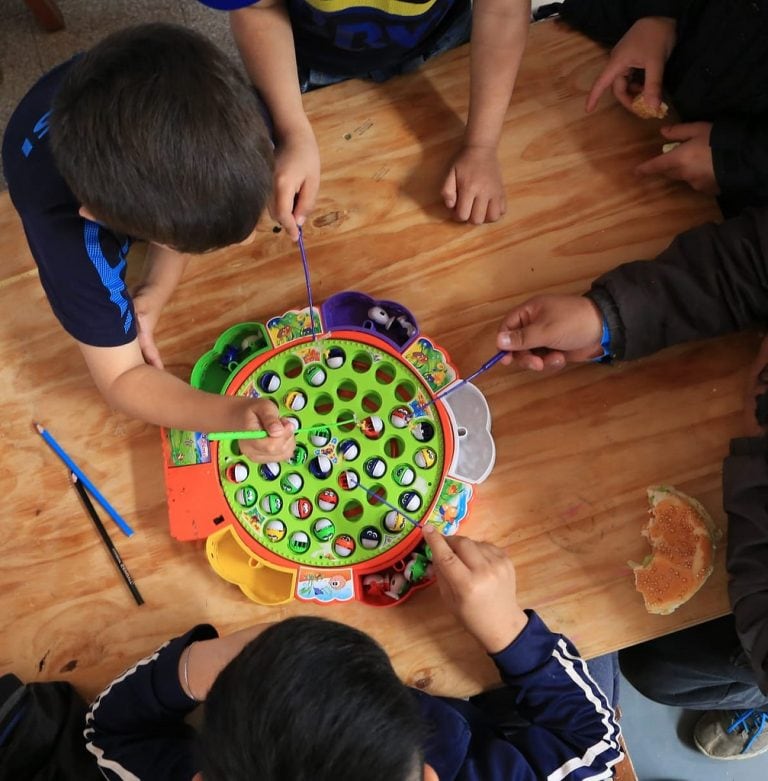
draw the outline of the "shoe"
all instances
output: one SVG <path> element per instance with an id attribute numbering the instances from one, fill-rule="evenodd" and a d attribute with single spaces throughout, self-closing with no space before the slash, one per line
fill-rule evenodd
<path id="1" fill-rule="evenodd" d="M 697 722 L 694 729 L 694 742 L 701 752 L 713 759 L 728 760 L 748 759 L 768 751 L 768 711 L 751 709 L 740 711 L 708 711 Z"/>

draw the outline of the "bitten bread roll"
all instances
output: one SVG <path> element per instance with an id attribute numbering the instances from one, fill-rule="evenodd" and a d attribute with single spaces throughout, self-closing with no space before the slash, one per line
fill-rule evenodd
<path id="1" fill-rule="evenodd" d="M 649 119 L 651 118 L 662 119 L 666 118 L 668 111 L 668 105 L 662 101 L 657 109 L 653 109 L 647 104 L 643 92 L 636 96 L 631 105 L 632 111 L 638 116 L 643 119 Z"/>
<path id="2" fill-rule="evenodd" d="M 669 486 L 655 486 L 647 489 L 651 518 L 642 532 L 652 546 L 652 552 L 641 565 L 630 563 L 634 571 L 636 589 L 643 595 L 647 612 L 658 614 L 668 614 L 687 601 L 698 591 L 712 572 L 716 539 L 720 538 L 720 532 L 711 517 L 699 502 Z"/>

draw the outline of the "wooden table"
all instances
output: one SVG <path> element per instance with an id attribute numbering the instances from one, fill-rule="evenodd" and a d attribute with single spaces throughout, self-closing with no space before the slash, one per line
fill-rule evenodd
<path id="1" fill-rule="evenodd" d="M 353 82 L 308 95 L 305 102 L 324 156 L 321 197 L 305 232 L 317 301 L 346 288 L 405 303 L 466 375 L 493 354 L 496 325 L 512 305 L 540 292 L 581 292 L 600 273 L 625 260 L 654 256 L 681 230 L 718 216 L 714 203 L 683 186 L 635 176 L 632 169 L 659 149 L 658 124 L 635 119 L 607 97 L 593 116 L 584 115 L 584 97 L 606 57 L 603 51 L 576 34 L 548 22 L 534 25 L 501 145 L 509 203 L 508 215 L 497 224 L 474 227 L 448 221 L 438 193 L 448 160 L 459 142 L 467 107 L 468 49 L 447 53 L 415 74 L 380 86 Z M 48 309 L 17 218 L 5 194 L 0 200 L 0 383 L 3 405 L 0 438 L 4 453 L 0 492 L 5 499 L 0 579 L 0 672 L 12 670 L 27 680 L 68 679 L 90 696 L 129 663 L 195 622 L 210 621 L 225 631 L 302 612 L 353 622 L 383 643 L 406 682 L 440 693 L 465 695 L 495 683 L 495 671 L 483 653 L 443 609 L 435 587 L 399 607 L 381 611 L 356 605 L 325 608 L 297 604 L 270 610 L 252 604 L 210 570 L 200 544 L 175 542 L 168 535 L 159 430 L 108 410 L 94 388 L 77 350 Z M 569 634 L 587 656 L 596 655 L 720 615 L 728 610 L 721 548 L 714 576 L 691 602 L 667 618 L 646 614 L 626 562 L 645 556 L 646 486 L 667 482 L 700 498 L 722 525 L 719 470 L 731 436 L 738 432 L 742 377 L 756 345 L 754 336 L 740 336 L 673 349 L 649 359 L 614 367 L 582 366 L 548 377 L 497 368 L 478 380 L 491 405 L 498 453 L 496 470 L 480 488 L 465 533 L 504 546 L 518 566 L 520 602 L 536 607 L 553 628 Z M 160 323 L 159 342 L 169 369 L 182 377 L 222 330 L 236 321 L 261 320 L 306 302 L 297 249 L 266 221 L 256 243 L 196 259 Z M 112 533 L 146 600 L 136 608 L 78 502 L 65 469 L 32 429 L 32 420 L 43 421 L 138 531 L 131 540 Z"/>

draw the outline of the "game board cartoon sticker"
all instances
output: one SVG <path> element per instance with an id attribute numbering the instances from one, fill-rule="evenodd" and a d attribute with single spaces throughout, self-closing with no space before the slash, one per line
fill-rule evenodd
<path id="1" fill-rule="evenodd" d="M 443 353 L 428 338 L 420 337 L 404 351 L 403 357 L 412 364 L 425 380 L 433 391 L 436 392 L 453 381 L 457 376 L 455 370 L 451 367 Z"/>
<path id="2" fill-rule="evenodd" d="M 316 601 L 322 603 L 337 601 L 346 602 L 355 598 L 353 573 L 351 569 L 324 570 L 301 567 L 299 571 L 297 587 L 297 597 L 306 601 Z"/>
<path id="3" fill-rule="evenodd" d="M 312 326 L 308 308 L 298 310 L 291 310 L 279 317 L 272 318 L 267 322 L 266 326 L 273 344 L 276 347 L 312 334 Z M 315 330 L 319 332 L 322 328 L 322 323 L 319 312 L 315 308 L 314 313 Z"/>
<path id="4" fill-rule="evenodd" d="M 445 535 L 449 536 L 456 533 L 462 521 L 466 516 L 473 491 L 472 486 L 457 480 L 447 477 L 443 485 L 434 509 L 427 521 L 433 524 Z"/>
<path id="5" fill-rule="evenodd" d="M 192 464 L 210 463 L 209 443 L 205 435 L 198 432 L 175 430 L 168 431 L 168 438 L 173 464 L 177 466 Z"/>

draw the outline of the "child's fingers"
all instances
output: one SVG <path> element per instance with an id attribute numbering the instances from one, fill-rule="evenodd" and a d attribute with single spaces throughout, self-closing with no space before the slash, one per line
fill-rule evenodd
<path id="1" fill-rule="evenodd" d="M 649 108 L 654 111 L 658 110 L 660 106 L 662 97 L 663 63 L 655 60 L 652 60 L 646 63 L 644 80 L 642 93 L 644 97 L 644 101 Z"/>
<path id="2" fill-rule="evenodd" d="M 432 561 L 438 575 L 450 582 L 459 583 L 467 581 L 470 576 L 468 568 L 455 552 L 452 546 L 457 538 L 451 538 L 451 544 L 432 524 L 427 524 L 424 529 L 424 534 L 432 552 Z"/>
<path id="3" fill-rule="evenodd" d="M 661 132 L 665 138 L 671 141 L 686 141 L 696 137 L 709 127 L 708 123 L 678 123 L 673 125 L 662 127 Z"/>
<path id="4" fill-rule="evenodd" d="M 586 109 L 587 113 L 591 113 L 594 109 L 605 90 L 612 85 L 620 71 L 617 71 L 616 66 L 609 63 L 608 65 L 598 77 L 595 81 L 589 94 L 586 103 Z"/>
<path id="5" fill-rule="evenodd" d="M 514 360 L 518 367 L 524 370 L 535 371 L 542 371 L 544 367 L 544 363 L 541 357 L 537 356 L 528 350 L 518 351 L 520 352 L 510 353 L 514 356 Z"/>
<path id="6" fill-rule="evenodd" d="M 295 196 L 296 195 L 292 188 L 275 183 L 274 210 L 274 217 L 285 230 L 293 241 L 298 241 L 298 227 L 294 218 L 293 211 Z"/>
<path id="7" fill-rule="evenodd" d="M 455 167 L 452 167 L 446 179 L 441 193 L 445 204 L 448 209 L 452 209 L 456 206 L 458 185 L 457 184 Z"/>
<path id="8" fill-rule="evenodd" d="M 489 199 L 485 196 L 475 195 L 473 201 L 470 217 L 471 223 L 477 225 L 483 224 L 488 220 Z"/>
<path id="9" fill-rule="evenodd" d="M 632 83 L 626 74 L 622 74 L 615 79 L 612 85 L 612 92 L 619 103 L 625 108 L 632 111 L 632 102 L 634 97 L 630 91 L 630 87 Z"/>
<path id="10" fill-rule="evenodd" d="M 508 351 L 517 352 L 525 351 L 537 348 L 547 347 L 547 337 L 546 330 L 535 323 L 528 323 L 517 328 L 501 331 L 497 337 L 497 344 L 499 349 Z"/>
<path id="11" fill-rule="evenodd" d="M 678 168 L 679 162 L 674 149 L 668 153 L 656 156 L 636 167 L 635 172 L 642 175 L 666 174 L 673 169 Z"/>
<path id="12" fill-rule="evenodd" d="M 308 216 L 314 207 L 319 188 L 319 183 L 312 178 L 307 178 L 304 182 L 296 198 L 296 202 L 293 212 L 293 216 L 297 226 L 303 226 Z"/>
<path id="13" fill-rule="evenodd" d="M 533 312 L 531 301 L 529 300 L 522 304 L 513 308 L 506 316 L 499 327 L 497 335 L 497 345 L 502 349 L 498 341 L 500 335 L 511 330 L 522 328 L 532 320 Z"/>
<path id="14" fill-rule="evenodd" d="M 280 437 L 287 433 L 287 429 L 290 429 L 290 425 L 283 422 L 280 418 L 278 408 L 271 400 L 264 403 L 260 404 L 256 411 L 257 417 L 262 429 L 266 431 L 272 437 Z"/>
<path id="15" fill-rule="evenodd" d="M 467 188 L 462 188 L 457 194 L 457 202 L 454 211 L 454 219 L 461 222 L 467 222 L 472 215 L 475 199 L 473 194 L 469 192 Z"/>
<path id="16" fill-rule="evenodd" d="M 542 357 L 543 367 L 546 370 L 556 371 L 565 367 L 567 361 L 565 355 L 559 351 L 548 351 L 547 354 Z"/>

